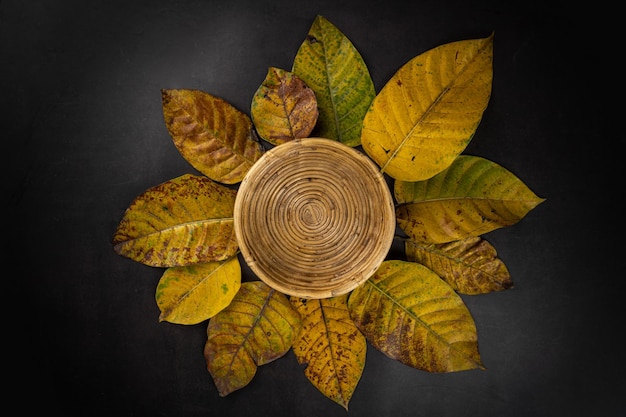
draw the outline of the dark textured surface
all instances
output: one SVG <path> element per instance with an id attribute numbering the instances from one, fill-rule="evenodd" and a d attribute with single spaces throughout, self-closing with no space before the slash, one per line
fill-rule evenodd
<path id="1" fill-rule="evenodd" d="M 532 416 L 619 416 L 626 412 L 621 397 L 626 391 L 622 331 L 623 244 L 614 244 L 624 230 L 613 208 L 622 187 L 613 186 L 623 175 L 613 163 L 624 146 L 624 136 L 608 135 L 608 125 L 622 121 L 602 118 L 604 96 L 615 85 L 596 49 L 607 38 L 592 15 L 594 5 L 581 13 L 541 2 L 467 1 L 250 1 L 1 1 L 0 8 L 0 96 L 4 165 L 3 198 L 6 204 L 4 255 L 5 346 L 17 352 L 5 357 L 10 389 L 27 399 L 15 405 L 75 416 L 376 416 L 473 417 Z M 353 41 L 369 68 L 377 90 L 411 57 L 444 43 L 494 34 L 494 89 L 488 109 L 466 153 L 486 157 L 508 168 L 546 201 L 518 224 L 486 235 L 510 270 L 515 288 L 499 293 L 464 298 L 477 323 L 480 352 L 487 370 L 438 375 L 415 370 L 392 360 L 370 347 L 365 370 L 347 412 L 323 396 L 308 382 L 292 353 L 261 368 L 248 386 L 223 398 L 219 397 L 202 358 L 206 324 L 187 326 L 159 323 L 154 293 L 162 272 L 115 255 L 110 242 L 115 228 L 132 199 L 148 188 L 192 170 L 173 145 L 163 122 L 160 88 L 197 88 L 221 97 L 248 114 L 251 99 L 270 66 L 288 69 L 316 14 L 325 16 Z"/>

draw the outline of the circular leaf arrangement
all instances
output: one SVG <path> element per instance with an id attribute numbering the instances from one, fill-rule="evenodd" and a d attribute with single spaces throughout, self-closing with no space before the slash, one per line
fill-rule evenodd
<path id="1" fill-rule="evenodd" d="M 185 174 L 148 189 L 134 200 L 124 214 L 111 241 L 117 254 L 164 271 L 155 291 L 160 320 L 183 325 L 208 322 L 204 359 L 220 397 L 247 386 L 261 367 L 291 352 L 304 367 L 304 376 L 325 396 L 346 409 L 364 370 L 368 345 L 409 367 L 428 372 L 452 372 L 484 369 L 479 352 L 476 325 L 460 294 L 473 295 L 505 290 L 514 286 L 507 268 L 483 234 L 515 224 L 544 200 L 504 167 L 481 157 L 461 154 L 474 136 L 491 95 L 493 36 L 449 43 L 421 53 L 403 65 L 377 94 L 362 56 L 345 35 L 321 15 L 316 17 L 294 60 L 292 71 L 272 67 L 253 97 L 249 116 L 221 98 L 199 90 L 162 89 L 164 122 L 178 151 L 201 175 Z M 394 240 L 404 244 L 404 259 L 387 259 Z M 241 260 L 250 268 L 252 277 L 243 277 Z"/>
<path id="2" fill-rule="evenodd" d="M 341 295 L 352 290 L 374 274 L 388 253 L 395 231 L 394 205 L 387 183 L 375 164 L 361 152 L 335 141 L 322 138 L 307 138 L 294 140 L 274 148 L 264 154 L 251 168 L 239 186 L 234 211 L 234 222 L 238 245 L 246 262 L 258 277 L 274 288 L 286 294 L 308 298 L 323 298 Z"/>

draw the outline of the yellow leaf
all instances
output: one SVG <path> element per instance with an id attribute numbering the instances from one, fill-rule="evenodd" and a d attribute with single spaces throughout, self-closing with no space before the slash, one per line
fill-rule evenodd
<path id="1" fill-rule="evenodd" d="M 244 387 L 253 379 L 258 366 L 268 363 L 285 355 L 291 347 L 302 326 L 299 314 L 292 306 L 287 296 L 272 289 L 261 281 L 243 282 L 239 291 L 229 305 L 209 320 L 204 355 L 208 369 L 218 390 L 220 396 L 225 396 L 236 390 Z"/>
<path id="2" fill-rule="evenodd" d="M 348 38 L 323 16 L 318 15 L 311 26 L 307 36 L 298 50 L 293 63 L 293 72 L 301 78 L 315 93 L 319 110 L 318 122 L 314 130 L 314 136 L 336 140 L 346 145 L 353 147 L 360 145 L 363 118 L 375 95 L 374 85 L 362 56 Z"/>
<path id="3" fill-rule="evenodd" d="M 318 116 L 317 102 L 314 92 L 299 77 L 292 73 L 278 68 L 270 67 L 264 81 L 254 95 L 251 107 L 251 116 L 255 127 L 259 136 L 272 144 L 277 145 L 298 138 L 307 138 L 315 126 Z"/>
<path id="4" fill-rule="evenodd" d="M 460 155 L 450 167 L 429 180 L 417 182 L 396 181 L 394 185 L 394 195 L 399 204 L 396 208 L 397 225 L 414 240 L 425 243 L 444 243 L 482 235 L 493 230 L 515 224 L 545 199 L 539 197 L 512 173 L 494 162 L 476 156 Z"/>
<path id="5" fill-rule="evenodd" d="M 362 374 L 365 364 L 367 344 L 365 338 L 358 329 L 350 317 L 347 307 L 348 293 L 338 297 L 319 299 L 307 299 L 295 297 L 291 297 L 291 302 L 302 318 L 302 329 L 293 346 L 294 353 L 299 363 L 307 365 L 304 372 L 309 381 L 323 394 L 343 407 L 347 410 L 349 401 L 354 392 Z"/>
<path id="6" fill-rule="evenodd" d="M 492 75 L 493 34 L 487 38 L 460 41 L 442 45 L 417 56 L 402 66 L 386 84 L 373 101 L 364 119 L 361 140 L 364 151 L 381 167 L 381 171 L 398 180 L 407 181 L 419 181 L 427 179 L 447 168 L 466 147 L 475 133 L 491 95 Z"/>
<path id="7" fill-rule="evenodd" d="M 224 100 L 199 90 L 177 89 L 163 89 L 162 94 L 163 112 L 166 126 L 179 152 L 194 168 L 215 181 L 226 184 L 234 184 L 241 181 L 249 169 L 261 155 L 263 151 L 252 127 L 252 123 L 249 117 Z"/>
<path id="8" fill-rule="evenodd" d="M 164 267 L 183 266 L 198 263 L 223 260 L 232 257 L 237 251 L 238 247 L 234 230 L 233 214 L 236 192 L 216 183 L 205 177 L 186 174 L 149 189 L 137 197 L 127 209 L 114 234 L 112 243 L 116 253 L 149 266 Z"/>
<path id="9" fill-rule="evenodd" d="M 502 260 L 498 258 L 495 248 L 488 242 L 478 237 L 472 237 L 467 239 L 441 244 L 425 244 L 407 239 L 405 246 L 407 260 L 417 262 L 427 267 L 435 272 L 459 293 L 472 295 L 487 293 L 509 289 L 513 286 L 509 272 Z"/>
<path id="10" fill-rule="evenodd" d="M 156 292 L 156 300 L 161 313 L 158 320 L 179 324 L 197 324 L 212 317 L 224 308 L 229 305 L 232 299 L 239 290 L 241 282 L 241 267 L 236 256 L 224 261 L 199 264 L 182 267 L 175 267 L 167 269 L 159 281 Z"/>
<path id="11" fill-rule="evenodd" d="M 355 323 L 372 345 L 389 357 L 412 367 L 429 372 L 452 372 L 473 369 L 483 369 L 478 349 L 476 328 L 473 318 L 458 294 L 432 271 L 417 263 L 395 260 L 383 262 L 374 276 L 352 292 L 348 301 L 348 308 Z"/>

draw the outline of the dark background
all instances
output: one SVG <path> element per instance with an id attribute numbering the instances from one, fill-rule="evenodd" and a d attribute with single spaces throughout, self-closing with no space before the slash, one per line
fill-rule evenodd
<path id="1" fill-rule="evenodd" d="M 25 410 L 33 407 L 70 416 L 379 416 L 617 416 L 625 413 L 622 287 L 624 277 L 623 226 L 616 214 L 623 187 L 615 185 L 625 136 L 608 133 L 608 125 L 619 121 L 619 116 L 604 117 L 603 98 L 616 83 L 609 74 L 614 65 L 598 51 L 607 38 L 591 3 L 580 10 L 550 2 L 421 0 L 369 2 L 348 0 L 314 1 L 69 1 L 0 1 L 0 115 L 4 162 L 5 240 L 4 244 L 4 321 L 5 369 L 16 369 L 4 379 L 22 400 L 7 400 Z M 466 153 L 489 158 L 510 170 L 546 201 L 515 225 L 486 235 L 511 273 L 515 288 L 503 292 L 463 298 L 476 321 L 484 370 L 432 375 L 403 365 L 369 347 L 365 369 L 347 412 L 318 392 L 306 378 L 292 353 L 259 369 L 251 384 L 223 398 L 219 397 L 203 359 L 206 323 L 189 327 L 159 322 L 154 290 L 163 271 L 116 256 L 109 241 L 129 202 L 146 189 L 183 174 L 195 172 L 176 150 L 163 122 L 161 88 L 195 88 L 220 96 L 249 115 L 250 101 L 271 65 L 288 70 L 317 13 L 329 19 L 354 43 L 369 67 L 377 92 L 407 60 L 440 44 L 495 34 L 492 100 Z"/>

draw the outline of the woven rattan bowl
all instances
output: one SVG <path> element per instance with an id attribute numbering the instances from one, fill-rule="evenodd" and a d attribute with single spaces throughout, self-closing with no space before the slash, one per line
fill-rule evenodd
<path id="1" fill-rule="evenodd" d="M 391 246 L 396 226 L 394 205 L 387 183 L 376 165 L 364 154 L 337 141 L 321 138 L 305 138 L 285 143 L 268 150 L 251 168 L 239 186 L 234 209 L 235 232 L 241 252 L 248 266 L 265 283 L 283 293 L 304 298 L 327 298 L 347 293 L 372 276 L 385 258 Z"/>

